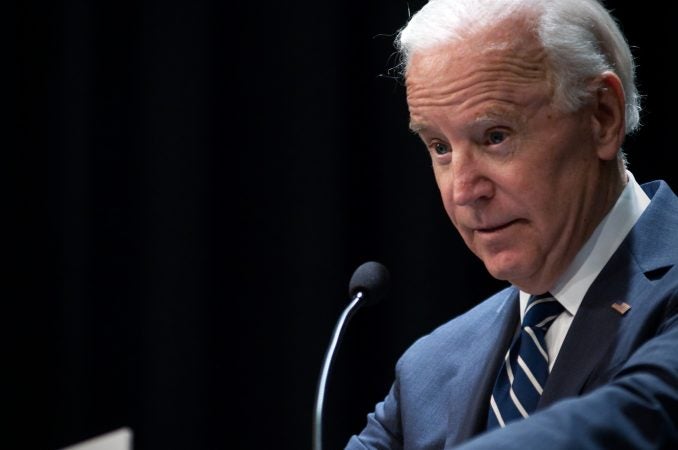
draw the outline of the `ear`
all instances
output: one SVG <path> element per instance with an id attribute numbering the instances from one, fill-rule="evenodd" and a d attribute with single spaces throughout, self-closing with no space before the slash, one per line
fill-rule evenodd
<path id="1" fill-rule="evenodd" d="M 597 145 L 598 158 L 605 160 L 612 160 L 616 158 L 625 136 L 625 96 L 621 81 L 617 75 L 612 72 L 606 71 L 595 81 L 592 121 L 594 136 Z"/>

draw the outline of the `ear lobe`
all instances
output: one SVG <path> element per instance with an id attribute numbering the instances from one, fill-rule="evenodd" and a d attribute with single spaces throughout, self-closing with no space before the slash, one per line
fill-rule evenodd
<path id="1" fill-rule="evenodd" d="M 621 81 L 617 75 L 609 71 L 604 73 L 594 82 L 597 86 L 594 93 L 593 106 L 594 110 L 592 118 L 593 122 L 594 139 L 597 143 L 598 157 L 604 160 L 612 160 L 616 158 L 625 136 L 625 96 Z"/>

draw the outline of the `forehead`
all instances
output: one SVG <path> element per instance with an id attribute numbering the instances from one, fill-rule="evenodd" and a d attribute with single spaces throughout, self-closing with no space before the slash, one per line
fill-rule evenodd
<path id="1" fill-rule="evenodd" d="M 492 110 L 511 108 L 527 103 L 552 98 L 548 74 L 546 54 L 536 38 L 528 32 L 508 32 L 500 30 L 495 33 L 490 32 L 459 42 L 448 44 L 416 53 L 411 57 L 406 76 L 407 99 L 412 119 L 416 121 L 420 116 L 437 108 L 471 108 L 481 105 L 493 105 Z"/>

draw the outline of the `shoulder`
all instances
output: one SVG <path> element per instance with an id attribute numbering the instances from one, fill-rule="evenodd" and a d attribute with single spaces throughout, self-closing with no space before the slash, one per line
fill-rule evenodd
<path id="1" fill-rule="evenodd" d="M 439 326 L 430 333 L 420 338 L 411 345 L 401 358 L 398 365 L 403 366 L 412 364 L 420 368 L 429 364 L 439 365 L 441 357 L 447 357 L 479 345 L 486 345 L 487 340 L 487 330 L 508 317 L 511 307 L 517 307 L 518 291 L 515 287 L 508 287 L 486 299 L 468 311 Z"/>
<path id="2" fill-rule="evenodd" d="M 649 182 L 641 185 L 643 191 L 647 194 L 651 201 L 645 213 L 641 216 L 641 220 L 653 221 L 662 220 L 674 224 L 678 223 L 678 198 L 666 182 L 660 180 Z"/>
<path id="3" fill-rule="evenodd" d="M 664 181 L 654 181 L 641 186 L 650 199 L 650 203 L 626 238 L 622 246 L 632 255 L 632 260 L 639 268 L 646 275 L 660 271 L 664 273 L 678 263 L 678 223 L 678 198 Z"/>
<path id="4" fill-rule="evenodd" d="M 497 293 L 463 314 L 438 327 L 429 334 L 419 339 L 402 355 L 397 364 L 393 398 L 397 398 L 399 413 L 403 426 L 403 436 L 416 437 L 417 443 L 414 447 L 425 447 L 422 442 L 434 443 L 439 446 L 450 436 L 450 424 L 459 424 L 463 420 L 459 413 L 471 405 L 480 382 L 485 372 L 489 355 L 496 354 L 496 342 L 502 334 L 503 325 L 513 320 L 518 314 L 517 288 L 509 288 Z M 450 412 L 449 405 L 457 405 L 458 410 Z"/>

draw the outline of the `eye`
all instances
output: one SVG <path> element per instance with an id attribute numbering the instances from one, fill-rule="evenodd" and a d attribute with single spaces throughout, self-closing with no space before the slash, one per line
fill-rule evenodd
<path id="1" fill-rule="evenodd" d="M 497 145 L 505 141 L 508 136 L 508 133 L 504 131 L 500 130 L 491 130 L 487 135 L 487 145 Z"/>
<path id="2" fill-rule="evenodd" d="M 448 153 L 450 151 L 448 146 L 447 145 L 440 142 L 434 142 L 431 147 L 436 154 L 440 155 L 444 155 Z"/>

